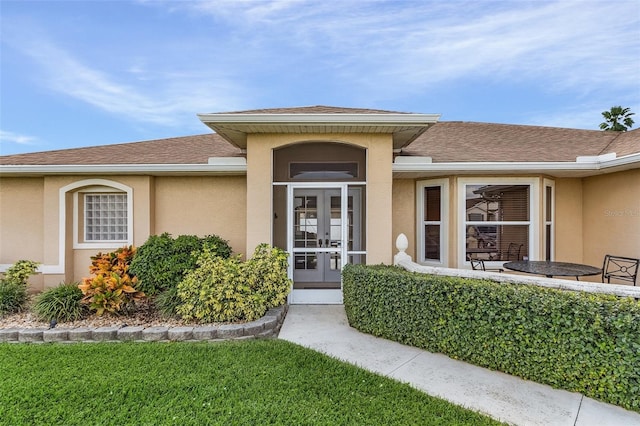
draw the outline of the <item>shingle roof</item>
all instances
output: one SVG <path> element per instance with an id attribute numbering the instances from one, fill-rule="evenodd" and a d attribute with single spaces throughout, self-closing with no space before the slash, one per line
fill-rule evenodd
<path id="1" fill-rule="evenodd" d="M 400 112 L 374 109 L 352 108 L 327 106 L 321 105 L 316 105 L 314 106 L 280 108 L 260 109 L 231 112 L 225 112 L 220 114 L 405 114 L 405 112 Z"/>
<path id="2" fill-rule="evenodd" d="M 618 135 L 605 150 L 603 153 L 614 152 L 619 156 L 632 154 L 640 152 L 640 129 L 636 129 L 632 131 L 622 132 L 614 132 L 619 134 Z"/>
<path id="3" fill-rule="evenodd" d="M 435 162 L 555 162 L 576 161 L 576 156 L 594 156 L 614 152 L 619 156 L 640 152 L 640 132 L 636 130 L 631 132 L 613 132 L 532 126 L 466 122 L 439 122 L 426 131 L 411 144 L 402 150 L 402 155 L 419 156 L 429 156 Z"/>
<path id="4" fill-rule="evenodd" d="M 80 165 L 103 164 L 206 164 L 209 157 L 236 157 L 242 155 L 241 151 L 215 133 L 130 143 L 108 145 L 23 154 L 0 156 L 0 165 Z"/>
<path id="5" fill-rule="evenodd" d="M 431 157 L 434 162 L 575 162 L 577 156 L 593 156 L 615 152 L 619 157 L 640 152 L 640 129 L 627 132 L 610 132 L 533 126 L 466 122 L 438 122 L 402 151 L 402 155 Z M 230 144 L 216 133 L 138 142 L 4 156 L 0 156 L 0 165 L 57 165 L 128 164 L 206 164 L 209 157 L 234 157 L 243 156 L 242 151 Z M 331 107 L 304 107 L 294 109 L 309 112 L 308 108 L 324 110 Z M 291 111 L 287 108 L 261 111 Z M 359 110 L 369 113 L 373 110 Z"/>

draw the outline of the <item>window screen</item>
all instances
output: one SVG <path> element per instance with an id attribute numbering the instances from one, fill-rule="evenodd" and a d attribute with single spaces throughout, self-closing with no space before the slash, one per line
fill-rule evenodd
<path id="1" fill-rule="evenodd" d="M 520 260 L 528 255 L 530 232 L 530 185 L 466 185 L 466 236 L 467 258 L 490 260 Z"/>

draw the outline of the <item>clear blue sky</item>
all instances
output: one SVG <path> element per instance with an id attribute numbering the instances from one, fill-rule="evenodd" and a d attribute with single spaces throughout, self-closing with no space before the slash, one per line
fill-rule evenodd
<path id="1" fill-rule="evenodd" d="M 330 0 L 312 1 L 275 0 L 271 1 L 34 1 L 0 0 L 0 155 L 154 139 L 210 132 L 196 117 L 196 113 L 223 112 L 259 108 L 322 105 L 373 108 L 407 112 L 440 113 L 444 121 L 458 120 L 598 129 L 602 111 L 619 104 L 637 113 L 635 128 L 640 127 L 640 1 L 401 1 Z"/>

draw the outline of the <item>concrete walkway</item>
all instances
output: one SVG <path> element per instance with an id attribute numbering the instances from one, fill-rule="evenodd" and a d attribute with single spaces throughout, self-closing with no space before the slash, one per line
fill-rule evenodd
<path id="1" fill-rule="evenodd" d="M 594 400 L 576 393 L 560 390 L 455 360 L 440 354 L 436 354 L 362 333 L 349 326 L 343 305 L 291 305 L 279 334 L 279 338 L 310 348 L 376 373 L 404 382 L 431 395 L 488 415 L 498 420 L 516 425 L 573 426 L 604 425 L 621 426 L 640 425 L 640 414 Z"/>

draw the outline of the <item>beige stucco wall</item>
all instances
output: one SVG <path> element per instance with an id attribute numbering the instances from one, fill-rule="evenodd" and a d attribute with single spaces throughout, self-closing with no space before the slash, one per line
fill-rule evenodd
<path id="1" fill-rule="evenodd" d="M 30 278 L 31 289 L 36 291 L 55 286 L 62 282 L 78 281 L 89 275 L 90 257 L 100 252 L 110 251 L 115 248 L 93 244 L 91 248 L 73 249 L 73 193 L 82 187 L 75 186 L 94 183 L 96 179 L 121 184 L 131 188 L 133 196 L 133 245 L 138 246 L 144 243 L 151 234 L 166 232 L 176 235 L 185 234 L 203 235 L 216 234 L 228 241 L 236 253 L 245 253 L 246 195 L 246 180 L 244 176 L 206 177 L 174 177 L 125 176 L 91 177 L 83 176 L 52 176 L 36 178 L 1 178 L 0 183 L 0 264 L 9 265 L 22 258 L 40 262 L 45 273 Z M 73 185 L 64 197 L 60 195 L 61 189 Z M 61 235 L 60 224 L 64 227 Z"/>
<path id="2" fill-rule="evenodd" d="M 166 231 L 174 236 L 186 234 L 202 236 L 215 234 L 228 241 L 234 253 L 246 255 L 246 224 L 247 220 L 246 189 L 246 178 L 242 176 L 231 176 L 227 177 L 155 177 L 155 231 L 158 235 Z"/>
<path id="3" fill-rule="evenodd" d="M 334 142 L 351 144 L 367 149 L 367 174 L 366 219 L 367 263 L 392 263 L 393 243 L 392 228 L 387 225 L 392 222 L 392 140 L 390 135 L 370 134 L 307 134 L 303 135 L 289 134 L 256 134 L 247 136 L 247 211 L 251 212 L 251 217 L 247 219 L 247 249 L 252 251 L 258 244 L 272 241 L 272 222 L 273 214 L 271 184 L 273 179 L 272 172 L 272 149 L 295 143 L 308 142 Z"/>
<path id="4" fill-rule="evenodd" d="M 640 169 L 585 178 L 583 182 L 583 221 L 584 251 L 583 258 L 585 263 L 596 265 L 601 265 L 605 254 L 611 254 L 636 258 L 640 258 Z"/>
<path id="5" fill-rule="evenodd" d="M 10 265 L 19 260 L 31 260 L 43 263 L 44 257 L 43 245 L 44 243 L 43 226 L 45 215 L 43 204 L 44 182 L 43 178 L 24 178 L 18 179 L 0 178 L 0 264 Z M 43 277 L 39 275 L 31 278 L 29 283 L 33 289 L 40 289 L 43 285 Z"/>
<path id="6" fill-rule="evenodd" d="M 16 179 L 0 178 L 0 263 L 7 264 L 13 263 L 21 259 L 27 259 L 42 262 L 43 258 L 43 224 L 44 218 L 43 201 L 44 183 L 42 178 L 28 178 Z"/>
<path id="7" fill-rule="evenodd" d="M 583 202 L 582 179 L 578 178 L 555 179 L 555 260 L 560 260 L 570 262 L 583 263 L 583 257 Z"/>
<path id="8" fill-rule="evenodd" d="M 249 254 L 257 244 L 271 241 L 273 218 L 271 188 L 272 149 L 288 144 L 306 141 L 337 141 L 367 148 L 368 170 L 366 203 L 368 263 L 390 263 L 395 252 L 395 237 L 404 232 L 410 240 L 409 255 L 416 257 L 415 179 L 391 179 L 391 139 L 383 135 L 308 135 L 301 140 L 299 135 L 253 135 L 248 140 L 248 176 L 190 177 L 119 176 L 103 178 L 132 188 L 134 196 L 134 245 L 141 245 L 151 235 L 169 231 L 172 235 L 189 234 L 201 235 L 216 234 L 229 241 L 235 253 Z M 32 278 L 31 283 L 33 290 L 57 285 L 63 281 L 77 281 L 88 274 L 89 257 L 107 249 L 97 246 L 91 249 L 73 250 L 72 227 L 73 212 L 71 192 L 62 199 L 65 209 L 60 208 L 60 188 L 91 178 L 83 176 L 53 176 L 36 178 L 0 178 L 0 264 L 10 264 L 20 259 L 36 260 L 51 270 L 58 266 L 61 248 L 65 253 L 64 273 L 50 273 Z M 584 178 L 552 178 L 555 183 L 555 259 L 601 266 L 604 254 L 608 253 L 640 258 L 640 169 Z M 457 215 L 455 190 L 457 179 L 451 176 L 449 204 L 449 265 L 456 267 Z M 65 227 L 64 243 L 60 244 L 60 223 Z"/>
<path id="9" fill-rule="evenodd" d="M 413 259 L 417 259 L 416 244 L 416 201 L 415 197 L 416 191 L 415 179 L 393 179 L 393 194 L 392 202 L 393 208 L 392 231 L 392 235 L 394 239 L 393 249 L 394 253 L 397 251 L 395 247 L 395 240 L 399 234 L 404 233 L 407 237 L 409 241 L 409 246 L 406 253 L 410 255 Z"/>

